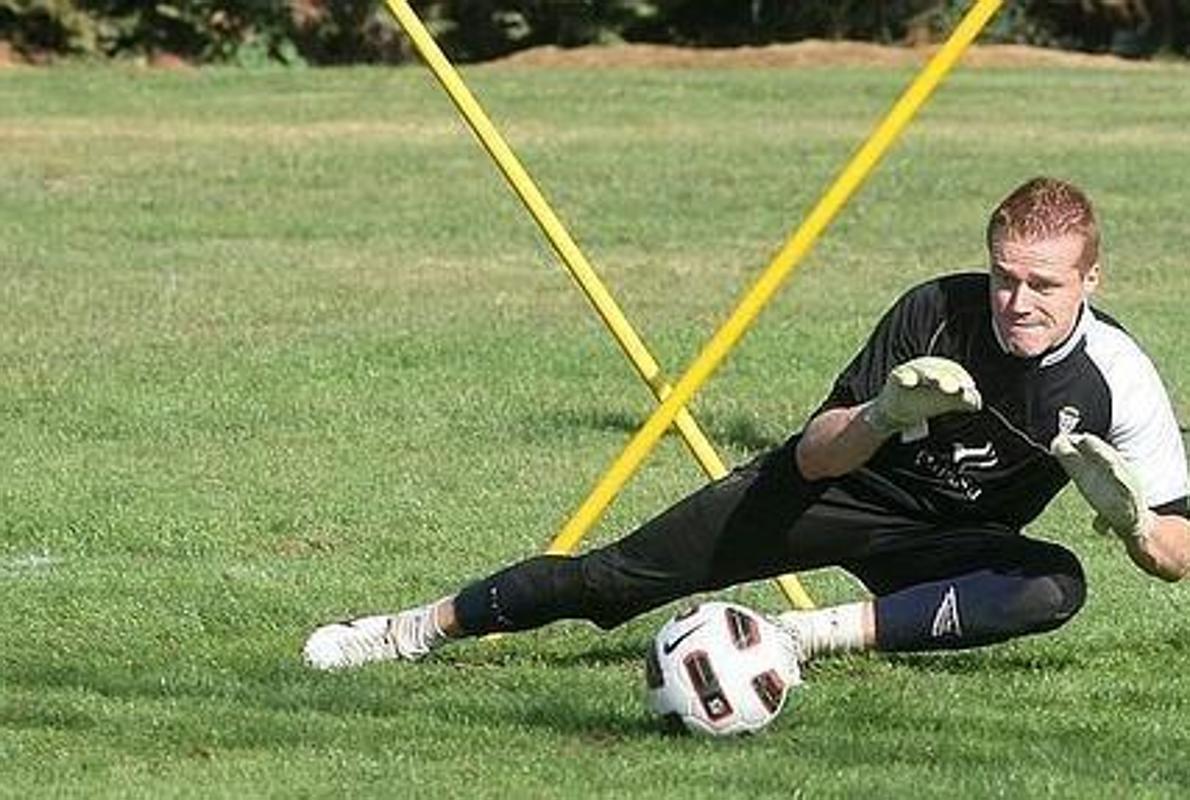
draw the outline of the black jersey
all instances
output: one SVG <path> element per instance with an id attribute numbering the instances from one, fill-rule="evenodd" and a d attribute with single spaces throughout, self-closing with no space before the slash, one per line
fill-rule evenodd
<path id="1" fill-rule="evenodd" d="M 920 430 L 906 432 L 887 441 L 864 467 L 842 478 L 851 492 L 903 513 L 948 522 L 966 521 L 997 522 L 1017 529 L 1036 517 L 1067 481 L 1066 473 L 1049 453 L 1049 444 L 1059 431 L 1094 433 L 1119 449 L 1138 474 L 1151 507 L 1165 511 L 1186 509 L 1187 470 L 1180 433 L 1166 393 L 1150 361 L 1117 322 L 1086 305 L 1070 338 L 1041 356 L 1026 359 L 1006 352 L 993 325 L 987 274 L 965 273 L 939 278 L 908 291 L 884 316 L 866 344 L 838 378 L 822 409 L 863 403 L 877 396 L 892 368 L 914 357 L 930 355 L 953 359 L 968 369 L 981 393 L 984 408 L 976 413 L 955 413 L 934 417 Z"/>

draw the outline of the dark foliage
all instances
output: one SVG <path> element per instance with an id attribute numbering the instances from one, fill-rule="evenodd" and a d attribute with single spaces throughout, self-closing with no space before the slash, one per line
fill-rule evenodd
<path id="1" fill-rule="evenodd" d="M 937 41 L 951 29 L 970 4 L 962 0 L 420 0 L 415 7 L 452 59 L 478 62 L 531 46 L 551 44 L 567 47 L 614 41 L 638 41 L 703 47 L 765 44 L 812 38 L 856 39 L 888 43 Z M 175 0 L 157 3 L 128 0 L 0 0 L 0 37 L 27 56 L 145 57 L 165 53 L 195 62 L 339 64 L 361 62 L 396 62 L 410 57 L 409 49 L 382 0 Z M 1159 54 L 1186 55 L 1190 44 L 1190 0 L 1020 0 L 1007 3 L 984 34 L 984 41 L 1036 44 L 1143 58 Z"/>

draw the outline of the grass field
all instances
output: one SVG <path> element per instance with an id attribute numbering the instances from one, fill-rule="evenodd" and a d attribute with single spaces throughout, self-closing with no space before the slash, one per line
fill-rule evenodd
<path id="1" fill-rule="evenodd" d="M 0 796 L 754 797 L 929 796 L 1185 797 L 1190 790 L 1190 591 L 1144 579 L 1112 543 L 1092 537 L 1088 511 L 1068 493 L 1031 530 L 1076 549 L 1092 581 L 1085 612 L 1055 635 L 961 655 L 824 661 L 773 728 L 747 741 L 716 742 L 663 735 L 643 711 L 641 651 L 670 608 L 603 635 L 580 623 L 450 649 L 430 663 L 327 676 L 306 671 L 296 654 L 309 628 L 331 619 L 424 601 L 508 560 L 538 552 L 651 409 L 651 400 L 429 77 L 421 69 L 163 73 L 65 68 L 0 74 Z M 1190 420 L 1185 212 L 1190 205 L 1190 72 L 982 70 L 953 76 L 704 392 L 693 410 L 733 463 L 796 430 L 876 317 L 900 290 L 939 271 L 982 266 L 982 221 L 997 199 L 1027 176 L 1049 172 L 1085 184 L 1101 208 L 1109 257 L 1101 305 L 1127 323 L 1161 367 L 1181 419 Z M 575 71 L 479 68 L 466 75 L 671 374 L 691 359 L 911 76 L 896 70 Z M 665 441 L 590 540 L 606 540 L 699 484 L 702 475 L 676 441 Z M 848 578 L 821 572 L 804 580 L 821 601 L 858 596 Z M 772 610 L 782 605 L 774 587 L 758 584 L 727 595 Z"/>

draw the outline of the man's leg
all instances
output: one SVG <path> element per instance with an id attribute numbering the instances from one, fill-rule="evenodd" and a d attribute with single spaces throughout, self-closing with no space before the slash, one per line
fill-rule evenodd
<path id="1" fill-rule="evenodd" d="M 768 453 L 694 493 L 620 540 L 576 558 L 560 556 L 534 556 L 466 586 L 456 595 L 394 615 L 375 616 L 322 627 L 308 639 L 304 654 L 311 665 L 326 668 L 353 666 L 375 660 L 420 657 L 451 638 L 530 629 L 561 619 L 586 619 L 609 629 L 643 612 L 692 593 L 722 588 L 739 582 L 775 576 L 790 568 L 782 543 L 785 535 L 823 487 L 806 484 L 796 472 L 790 444 Z"/>
<path id="2" fill-rule="evenodd" d="M 809 612 L 791 612 L 781 615 L 782 623 L 797 631 L 807 657 L 833 652 L 869 649 L 891 652 L 961 649 L 982 646 L 1055 629 L 1075 615 L 1085 600 L 1085 582 L 1080 564 L 1071 552 L 1057 545 L 1006 532 L 969 530 L 905 536 L 890 551 L 877 544 L 875 554 L 845 565 L 877 595 L 873 600 Z"/>
<path id="3" fill-rule="evenodd" d="M 539 556 L 467 586 L 456 597 L 453 604 L 460 634 L 473 635 L 529 629 L 560 619 L 587 619 L 607 630 L 665 603 L 691 594 L 778 575 L 791 567 L 781 546 L 784 536 L 822 488 L 809 486 L 796 474 L 791 453 L 779 448 L 694 493 L 618 541 L 575 558 Z"/>
<path id="4" fill-rule="evenodd" d="M 896 652 L 971 648 L 1001 642 L 1017 637 L 1051 631 L 1064 624 L 1080 610 L 1085 600 L 1086 586 L 1081 565 L 1072 552 L 1058 545 L 1018 535 L 993 535 L 987 542 L 973 544 L 971 564 L 983 564 L 981 568 L 906 586 L 896 576 L 908 574 L 904 567 L 895 563 L 880 571 L 874 581 L 891 578 L 888 592 L 879 592 L 875 602 L 876 648 L 884 652 Z"/>

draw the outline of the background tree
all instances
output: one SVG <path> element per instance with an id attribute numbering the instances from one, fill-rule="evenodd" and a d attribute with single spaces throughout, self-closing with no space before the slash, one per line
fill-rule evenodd
<path id="1" fill-rule="evenodd" d="M 760 45 L 809 38 L 854 39 L 887 43 L 923 44 L 945 36 L 969 6 L 968 0 L 423 0 L 413 3 L 452 59 L 479 62 L 529 47 L 550 44 L 566 47 L 618 41 L 635 41 L 694 46 Z M 143 57 L 166 53 L 196 62 L 258 63 L 265 61 L 329 64 L 400 61 L 410 57 L 409 47 L 380 0 L 178 0 L 153 4 L 130 0 L 0 0 L 0 38 L 25 55 L 52 54 L 104 57 Z M 982 37 L 984 41 L 1023 43 L 1140 57 L 1164 54 L 1185 55 L 1190 44 L 1190 0 L 1019 0 L 1007 3 Z"/>

